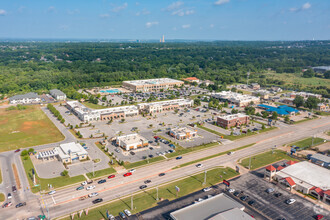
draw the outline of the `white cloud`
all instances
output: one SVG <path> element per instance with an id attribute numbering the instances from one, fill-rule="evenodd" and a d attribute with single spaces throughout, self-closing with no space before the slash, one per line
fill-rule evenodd
<path id="1" fill-rule="evenodd" d="M 79 14 L 80 13 L 79 9 L 75 9 L 73 10 L 67 10 L 67 13 L 70 15 Z"/>
<path id="2" fill-rule="evenodd" d="M 149 28 L 155 25 L 158 25 L 160 23 L 157 21 L 153 21 L 155 22 L 148 22 L 145 24 L 147 28 Z"/>
<path id="3" fill-rule="evenodd" d="M 302 8 L 304 10 L 309 9 L 311 6 L 312 5 L 308 2 L 304 4 L 303 3 Z"/>
<path id="4" fill-rule="evenodd" d="M 7 13 L 5 10 L 1 9 L 0 10 L 0 16 L 5 16 Z"/>
<path id="5" fill-rule="evenodd" d="M 295 12 L 299 9 L 297 8 L 290 8 L 289 10 L 292 12 Z"/>
<path id="6" fill-rule="evenodd" d="M 176 2 L 175 2 L 169 5 L 165 10 L 169 11 L 178 10 L 183 4 L 184 6 L 184 2 L 178 1 Z"/>
<path id="7" fill-rule="evenodd" d="M 111 15 L 107 14 L 100 14 L 99 16 L 102 18 L 107 18 Z"/>
<path id="8" fill-rule="evenodd" d="M 190 24 L 186 24 L 181 26 L 183 27 L 181 28 L 186 29 L 191 27 L 191 25 Z"/>
<path id="9" fill-rule="evenodd" d="M 187 15 L 194 14 L 196 12 L 193 10 L 188 10 L 184 13 Z"/>
<path id="10" fill-rule="evenodd" d="M 178 9 L 180 10 L 174 11 L 173 10 L 172 15 L 176 15 L 181 16 L 194 14 L 196 12 L 193 10 L 188 10 L 184 11 L 183 9 Z"/>
<path id="11" fill-rule="evenodd" d="M 230 2 L 230 0 L 216 0 L 218 1 L 214 2 L 214 5 L 222 5 Z"/>
<path id="12" fill-rule="evenodd" d="M 147 15 L 151 13 L 151 12 L 146 9 L 144 9 L 141 11 L 136 13 L 136 16 L 145 15 Z"/>
<path id="13" fill-rule="evenodd" d="M 125 9 L 125 7 L 126 9 L 128 5 L 129 4 L 125 3 L 124 4 L 113 8 L 112 11 L 114 12 L 118 12 Z"/>
<path id="14" fill-rule="evenodd" d="M 47 10 L 47 13 L 55 13 L 56 12 L 56 8 L 54 6 L 50 6 Z"/>

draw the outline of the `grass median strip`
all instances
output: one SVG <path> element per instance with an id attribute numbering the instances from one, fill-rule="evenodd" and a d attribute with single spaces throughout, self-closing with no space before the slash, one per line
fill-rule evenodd
<path id="1" fill-rule="evenodd" d="M 4 202 L 5 200 L 5 195 L 2 193 L 0 193 L 0 202 Z"/>
<path id="2" fill-rule="evenodd" d="M 29 156 L 24 156 L 26 157 L 21 157 L 26 174 L 30 185 L 31 191 L 34 193 L 38 192 L 41 189 L 42 190 L 49 191 L 48 184 L 51 184 L 55 189 L 61 187 L 85 181 L 87 179 L 82 175 L 72 177 L 68 176 L 62 176 L 48 179 L 42 178 L 40 178 L 37 174 L 36 172 L 35 176 L 36 180 L 38 186 L 34 186 L 33 179 L 32 169 L 36 170 L 35 169 L 31 160 Z"/>
<path id="3" fill-rule="evenodd" d="M 2 183 L 2 179 L 1 166 L 0 169 L 0 185 Z"/>
<path id="4" fill-rule="evenodd" d="M 206 157 L 202 158 L 192 161 L 182 164 L 173 168 L 174 169 L 180 168 L 203 161 L 213 158 L 224 155 L 230 152 L 237 151 L 242 149 L 247 148 L 254 145 L 256 143 L 251 143 L 253 144 L 250 144 L 237 148 L 223 152 L 216 154 Z"/>
<path id="5" fill-rule="evenodd" d="M 315 138 L 311 137 L 307 138 L 306 138 L 302 140 L 289 144 L 289 146 L 293 146 L 294 145 L 300 148 L 301 150 L 306 149 L 307 149 L 313 146 L 314 147 L 321 144 L 325 142 L 325 139 L 316 137 Z"/>
<path id="6" fill-rule="evenodd" d="M 86 176 L 90 179 L 92 179 L 108 175 L 115 173 L 116 173 L 116 170 L 114 168 L 110 167 L 111 168 L 108 168 L 100 170 L 94 172 L 94 176 L 93 177 L 93 172 L 87 173 L 86 172 Z"/>
<path id="7" fill-rule="evenodd" d="M 126 162 L 125 162 L 124 166 L 126 169 L 130 169 L 141 166 L 145 165 L 159 161 L 161 161 L 165 159 L 164 157 L 160 156 L 156 157 L 150 158 L 147 160 L 147 159 L 140 161 L 132 163 Z"/>
<path id="8" fill-rule="evenodd" d="M 159 198 L 164 199 L 173 200 L 177 198 L 176 193 L 175 187 L 177 186 L 181 189 L 177 196 L 181 197 L 189 194 L 195 191 L 201 190 L 202 188 L 214 185 L 220 183 L 224 179 L 229 179 L 233 177 L 238 175 L 233 169 L 226 167 L 228 168 L 216 168 L 208 171 L 207 174 L 206 185 L 203 186 L 202 184 L 204 180 L 204 173 L 193 175 L 186 178 L 169 183 L 159 187 L 158 192 Z M 121 198 L 108 204 L 89 210 L 87 217 L 84 213 L 80 219 L 84 220 L 91 219 L 106 219 L 106 210 L 109 210 L 109 213 L 116 216 L 125 209 L 128 209 L 134 214 L 155 206 L 156 206 L 158 201 L 156 200 L 157 196 L 156 189 L 148 189 L 144 191 L 133 196 L 134 210 L 130 210 L 131 208 L 131 197 Z M 64 219 L 71 219 L 68 217 Z M 221 174 L 222 178 L 219 178 Z"/>
<path id="9" fill-rule="evenodd" d="M 284 159 L 289 160 L 298 161 L 298 160 L 291 157 L 284 151 L 280 150 L 276 150 L 272 151 L 272 150 L 257 155 L 251 156 L 251 169 L 256 169 L 267 165 Z M 250 157 L 243 159 L 239 164 L 246 168 L 249 168 Z"/>

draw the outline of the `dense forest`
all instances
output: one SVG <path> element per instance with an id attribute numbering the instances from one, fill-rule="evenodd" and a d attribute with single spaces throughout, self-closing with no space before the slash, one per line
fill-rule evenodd
<path id="1" fill-rule="evenodd" d="M 302 69 L 315 66 L 330 65 L 330 41 L 266 42 L 241 42 L 222 41 L 218 42 L 172 43 L 123 43 L 89 42 L 0 42 L 0 94 L 15 94 L 30 91 L 45 92 L 53 88 L 58 88 L 68 92 L 80 88 L 119 84 L 124 80 L 128 80 L 152 78 L 167 77 L 178 79 L 190 76 L 195 76 L 203 80 L 207 79 L 212 80 L 218 85 L 225 85 L 246 82 L 247 72 L 251 71 L 250 80 L 264 85 L 285 85 L 284 81 L 267 78 L 266 73 L 270 71 L 278 73 L 301 73 Z M 329 93 L 329 87 L 313 89 L 327 97 Z M 328 78 L 330 74 L 318 75 L 316 76 Z M 295 89 L 293 84 L 290 89 Z"/>

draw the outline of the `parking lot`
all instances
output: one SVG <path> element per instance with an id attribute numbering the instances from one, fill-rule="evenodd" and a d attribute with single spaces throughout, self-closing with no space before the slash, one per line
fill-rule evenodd
<path id="1" fill-rule="evenodd" d="M 246 194 L 249 198 L 244 202 L 248 207 L 248 202 L 253 199 L 255 202 L 252 207 L 259 211 L 265 215 L 272 219 L 283 219 L 281 218 L 290 219 L 314 219 L 315 215 L 320 214 L 324 216 L 329 216 L 329 212 L 325 210 L 311 202 L 297 195 L 293 194 L 281 186 L 270 183 L 262 178 L 263 168 L 254 172 L 245 174 L 230 181 L 231 183 L 230 189 L 231 188 L 235 189 L 235 191 L 244 191 L 235 198 L 240 198 Z M 286 204 L 285 201 L 289 199 L 294 199 L 297 201 L 290 205 Z M 276 190 L 271 193 L 265 192 L 269 188 L 273 188 Z M 283 194 L 277 197 L 276 198 L 275 194 L 279 193 Z"/>

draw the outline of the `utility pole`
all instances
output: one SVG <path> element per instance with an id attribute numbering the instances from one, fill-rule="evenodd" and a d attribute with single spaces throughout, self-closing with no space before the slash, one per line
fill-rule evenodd
<path id="1" fill-rule="evenodd" d="M 315 134 L 314 136 L 313 134 L 312 141 L 312 145 L 311 145 L 313 148 L 314 142 Z"/>
<path id="2" fill-rule="evenodd" d="M 94 160 L 92 164 L 93 166 L 93 178 L 95 176 L 94 165 Z"/>
<path id="3" fill-rule="evenodd" d="M 133 192 L 131 195 L 131 209 L 132 211 L 134 207 L 133 206 Z"/>

